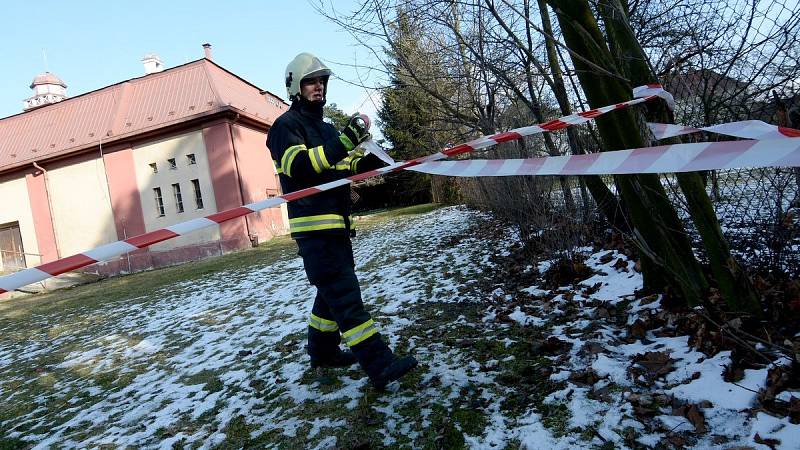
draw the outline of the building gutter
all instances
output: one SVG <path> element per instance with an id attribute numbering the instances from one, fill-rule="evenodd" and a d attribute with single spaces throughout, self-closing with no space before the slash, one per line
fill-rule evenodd
<path id="1" fill-rule="evenodd" d="M 56 255 L 57 259 L 61 259 L 60 246 L 58 241 L 58 237 L 56 229 L 55 218 L 51 202 L 49 179 L 48 172 L 41 166 L 35 161 L 33 161 L 32 165 L 37 170 L 41 171 L 44 177 L 46 199 L 50 216 L 50 220 L 53 231 L 53 236 L 56 249 Z"/>
<path id="2" fill-rule="evenodd" d="M 233 125 L 238 122 L 241 114 L 237 113 L 228 124 L 229 133 L 231 146 L 233 151 L 234 161 L 236 172 L 237 184 L 239 188 L 241 203 L 246 205 L 246 201 L 242 184 L 242 175 L 240 172 L 240 167 L 238 155 L 233 134 L 234 132 Z M 257 241 L 257 235 L 252 234 L 250 228 L 249 215 L 244 217 L 248 237 L 255 247 Z"/>

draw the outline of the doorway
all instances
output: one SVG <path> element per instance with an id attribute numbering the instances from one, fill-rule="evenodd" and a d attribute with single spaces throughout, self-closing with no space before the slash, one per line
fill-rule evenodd
<path id="1" fill-rule="evenodd" d="M 17 271 L 26 268 L 25 254 L 18 221 L 0 225 L 0 271 L 5 272 Z"/>

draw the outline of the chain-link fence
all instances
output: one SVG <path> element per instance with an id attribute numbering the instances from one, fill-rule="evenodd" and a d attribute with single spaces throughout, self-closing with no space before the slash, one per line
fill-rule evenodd
<path id="1" fill-rule="evenodd" d="M 705 172 L 701 174 L 723 233 L 735 257 L 753 274 L 800 277 L 800 170 L 795 168 L 768 168 L 764 169 L 743 169 Z M 501 178 L 464 178 L 448 181 L 456 185 L 463 200 L 476 207 L 490 209 L 516 226 L 531 255 L 542 254 L 570 257 L 575 248 L 603 239 L 615 228 L 601 213 L 588 189 L 585 177 L 522 176 Z M 698 257 L 705 262 L 701 238 L 691 219 L 688 206 L 674 174 L 665 174 L 660 177 L 670 199 L 684 223 L 684 229 L 691 239 Z M 617 193 L 613 177 L 599 177 L 612 193 Z M 519 157 L 518 150 L 513 150 L 506 157 Z M 444 178 L 441 183 L 448 184 Z"/>

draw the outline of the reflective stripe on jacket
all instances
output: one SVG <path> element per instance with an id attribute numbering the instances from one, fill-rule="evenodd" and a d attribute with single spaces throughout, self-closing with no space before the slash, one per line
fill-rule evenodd
<path id="1" fill-rule="evenodd" d="M 343 178 L 353 174 L 375 169 L 384 165 L 379 159 L 371 155 L 365 157 L 348 151 L 334 126 L 322 120 L 322 107 L 300 99 L 293 103 L 289 110 L 276 119 L 268 134 L 267 142 L 284 194 Z M 350 218 L 351 206 L 351 190 L 349 184 L 287 203 L 291 236 L 296 239 L 315 233 L 349 234 L 353 228 Z"/>

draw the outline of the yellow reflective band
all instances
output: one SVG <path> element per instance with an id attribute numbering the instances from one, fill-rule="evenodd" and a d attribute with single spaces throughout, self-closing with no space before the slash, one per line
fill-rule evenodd
<path id="1" fill-rule="evenodd" d="M 358 163 L 361 159 L 361 157 L 357 157 L 359 158 L 353 158 L 350 164 L 350 169 L 353 173 L 357 173 L 357 165 Z"/>
<path id="2" fill-rule="evenodd" d="M 325 155 L 324 149 L 321 145 L 308 150 L 310 160 L 314 169 L 318 173 L 332 166 L 328 162 Z"/>
<path id="3" fill-rule="evenodd" d="M 351 347 L 361 342 L 374 335 L 378 332 L 377 326 L 372 319 L 371 319 L 349 330 L 342 334 L 342 337 L 346 344 Z"/>
<path id="4" fill-rule="evenodd" d="M 338 326 L 336 322 L 326 319 L 317 316 L 312 313 L 309 318 L 309 326 L 323 332 L 333 332 L 338 330 Z"/>
<path id="5" fill-rule="evenodd" d="M 339 135 L 339 139 L 347 151 L 348 151 L 352 150 L 355 146 L 346 135 L 342 133 L 342 134 Z"/>
<path id="6" fill-rule="evenodd" d="M 301 144 L 287 148 L 282 157 L 281 162 L 281 167 L 283 171 L 287 176 L 291 176 L 291 165 L 293 161 L 298 154 L 303 151 L 307 151 L 306 146 Z"/>
<path id="7" fill-rule="evenodd" d="M 290 219 L 290 232 L 295 233 L 299 232 L 323 230 L 328 229 L 345 229 L 345 220 L 343 216 L 335 214 L 325 214 L 323 215 L 309 216 L 294 218 Z"/>

